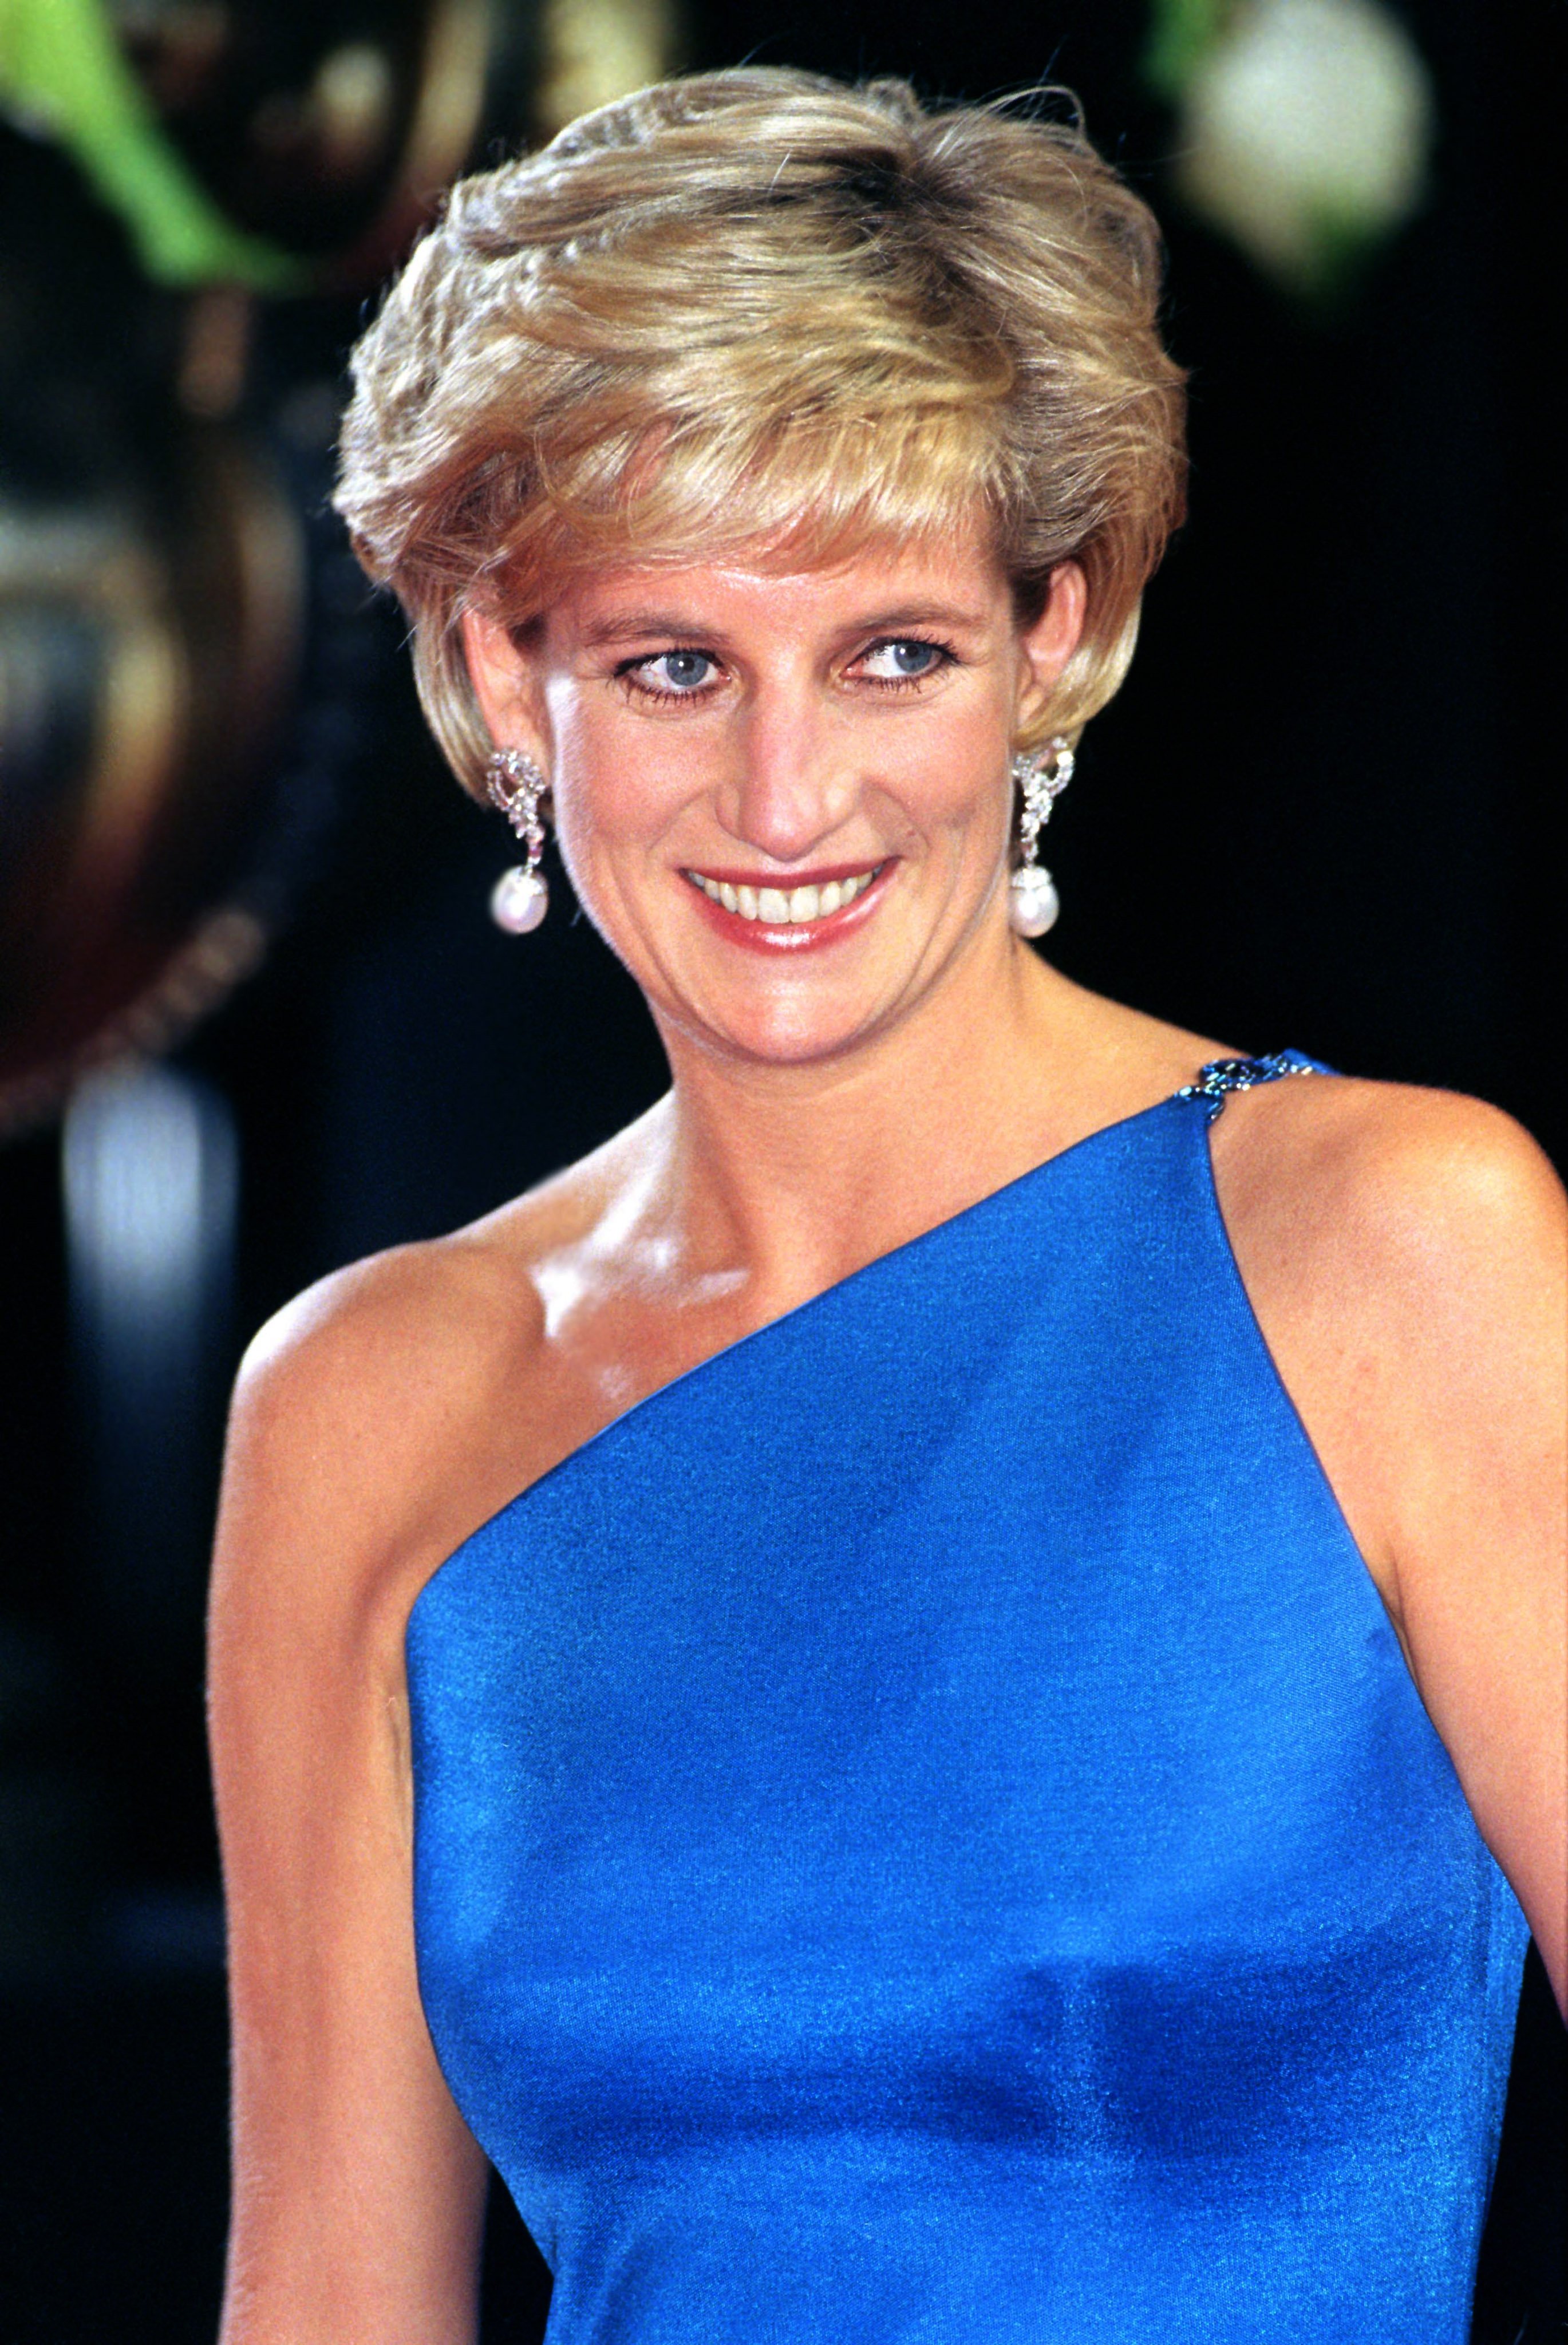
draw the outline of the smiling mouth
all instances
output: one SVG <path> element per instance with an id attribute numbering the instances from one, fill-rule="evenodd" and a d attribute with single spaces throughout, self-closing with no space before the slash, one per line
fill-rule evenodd
<path id="1" fill-rule="evenodd" d="M 685 870 L 683 876 L 719 908 L 747 922 L 770 927 L 803 926 L 822 921 L 849 909 L 888 868 L 885 861 L 858 872 L 835 877 L 824 882 L 804 884 L 788 888 L 722 879 L 693 869 Z"/>

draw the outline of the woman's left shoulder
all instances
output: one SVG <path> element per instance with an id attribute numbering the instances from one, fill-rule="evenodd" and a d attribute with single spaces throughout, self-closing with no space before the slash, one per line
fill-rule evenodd
<path id="1" fill-rule="evenodd" d="M 1414 1336 L 1411 1309 L 1443 1302 L 1443 1317 L 1470 1309 L 1489 1323 L 1502 1304 L 1549 1304 L 1551 1282 L 1563 1283 L 1568 1200 L 1544 1152 L 1512 1117 L 1479 1099 L 1431 1089 L 1312 1072 L 1231 1097 L 1212 1134 L 1215 1169 L 1226 1217 L 1239 1248 L 1290 1286 L 1308 1281 L 1321 1298 L 1338 1291 L 1359 1315 L 1388 1306 Z"/>

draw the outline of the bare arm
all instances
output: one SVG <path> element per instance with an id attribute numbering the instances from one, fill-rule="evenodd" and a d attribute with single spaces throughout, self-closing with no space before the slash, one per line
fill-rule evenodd
<path id="1" fill-rule="evenodd" d="M 420 1531 L 399 1491 L 419 1481 L 420 1426 L 397 1406 L 397 1353 L 349 1310 L 341 1324 L 297 1326 L 263 1346 L 240 1379 L 226 1472 L 211 1612 L 211 1732 L 228 1902 L 234 2045 L 234 2207 L 222 2345 L 469 2345 L 474 2335 L 485 2162 L 451 2102 L 431 2047 L 417 1990 L 411 1922 L 411 1852 L 401 1639 Z"/>
<path id="2" fill-rule="evenodd" d="M 1479 1826 L 1520 1898 L 1562 2005 L 1568 2010 L 1568 1220 L 1562 1189 L 1534 1143 L 1495 1110 L 1442 1094 L 1311 1081 L 1229 1108 L 1216 1129 L 1216 1167 L 1239 1264 L 1272 1348 L 1391 1611 L 1427 1710 L 1448 1749 Z"/>

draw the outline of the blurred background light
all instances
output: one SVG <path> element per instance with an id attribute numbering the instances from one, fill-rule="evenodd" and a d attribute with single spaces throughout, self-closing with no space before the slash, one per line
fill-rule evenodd
<path id="1" fill-rule="evenodd" d="M 1280 285 L 1312 298 L 1333 293 L 1412 215 L 1424 192 L 1436 111 L 1431 78 L 1409 33 L 1378 0 L 1244 0 L 1227 15 L 1212 14 L 1210 36 L 1165 44 L 1163 75 L 1179 103 L 1177 183 L 1186 200 Z"/>
<path id="2" fill-rule="evenodd" d="M 541 68 L 532 115 L 541 135 L 548 137 L 572 119 L 663 76 L 676 63 L 679 41 L 673 0 L 546 0 L 541 15 Z"/>
<path id="3" fill-rule="evenodd" d="M 139 1384 L 187 1341 L 217 1277 L 226 1276 L 232 1253 L 238 1191 L 237 1143 L 231 1119 L 215 1094 L 169 1065 L 129 1063 L 100 1074 L 78 1086 L 65 1121 L 63 1162 L 73 1307 L 88 1356 L 118 1374 L 128 1367 Z"/>
<path id="4" fill-rule="evenodd" d="M 238 1197 L 238 1146 L 232 1115 L 218 1093 L 184 1071 L 160 1062 L 129 1062 L 88 1078 L 73 1094 L 65 1120 L 62 1164 L 72 1352 L 87 1483 L 80 1496 L 97 1558 L 97 1599 L 137 1650 L 161 1649 L 200 1599 L 210 1507 L 212 1422 L 229 1335 Z"/>

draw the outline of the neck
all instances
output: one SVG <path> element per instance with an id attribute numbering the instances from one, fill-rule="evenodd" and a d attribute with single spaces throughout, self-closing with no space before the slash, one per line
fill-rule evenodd
<path id="1" fill-rule="evenodd" d="M 645 1192 L 651 1210 L 694 1277 L 740 1271 L 755 1308 L 771 1316 L 976 1202 L 1081 1134 L 1071 1126 L 1069 1060 L 1077 1058 L 1087 998 L 1003 931 L 983 936 L 918 1012 L 852 1050 L 821 1061 L 781 1065 L 715 1058 L 677 1033 L 666 1034 L 674 1085 L 650 1124 L 660 1169 Z"/>

